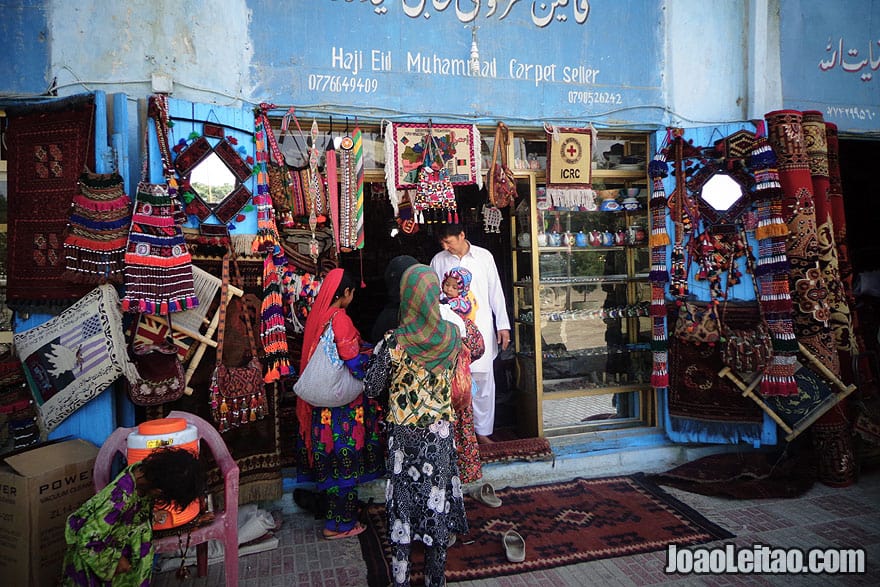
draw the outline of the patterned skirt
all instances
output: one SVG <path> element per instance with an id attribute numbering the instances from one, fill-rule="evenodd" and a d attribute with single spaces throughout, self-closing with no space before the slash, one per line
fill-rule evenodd
<path id="1" fill-rule="evenodd" d="M 384 461 L 379 429 L 381 415 L 377 401 L 361 395 L 348 405 L 334 408 L 315 407 L 312 411 L 312 465 L 309 467 L 309 459 L 301 439 L 298 444 L 298 478 L 302 481 L 316 482 L 319 491 L 339 487 L 352 487 L 357 484 L 373 480 L 384 474 Z"/>
<path id="2" fill-rule="evenodd" d="M 447 543 L 450 533 L 464 534 L 468 529 L 461 486 L 456 461 L 457 457 L 453 444 L 452 424 L 446 421 L 440 421 L 426 428 L 396 425 L 389 425 L 387 467 L 390 476 L 386 490 L 386 506 L 390 539 L 394 545 L 419 540 L 427 546 Z"/>

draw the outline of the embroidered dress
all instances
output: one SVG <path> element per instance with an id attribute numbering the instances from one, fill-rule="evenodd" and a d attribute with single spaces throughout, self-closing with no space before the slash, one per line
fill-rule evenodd
<path id="1" fill-rule="evenodd" d="M 325 530 L 332 532 L 346 532 L 355 526 L 359 509 L 357 484 L 375 479 L 384 473 L 382 450 L 379 432 L 380 409 L 377 401 L 361 395 L 348 405 L 332 408 L 312 406 L 300 398 L 297 401 L 297 413 L 300 429 L 298 444 L 299 481 L 315 481 L 318 490 L 326 492 L 328 508 L 325 517 Z M 356 377 L 363 378 L 367 355 L 361 352 L 362 342 L 360 335 L 345 310 L 330 305 L 343 275 L 343 269 L 334 269 L 325 278 L 306 323 L 300 372 L 304 369 L 328 320 L 332 317 L 332 326 L 339 355 Z"/>
<path id="2" fill-rule="evenodd" d="M 485 353 L 485 344 L 482 336 L 473 320 L 476 312 L 476 303 L 470 290 L 472 275 L 466 268 L 456 267 L 447 272 L 444 279 L 453 278 L 457 282 L 459 295 L 454 298 L 441 297 L 441 316 L 447 307 L 460 319 L 458 323 L 462 336 L 462 340 L 468 352 L 459 353 L 453 381 L 452 398 L 455 417 L 454 429 L 458 460 L 459 473 L 462 483 L 472 483 L 482 478 L 482 463 L 479 446 L 474 427 L 473 398 L 475 386 L 470 369 L 471 362 L 480 358 Z"/>
<path id="3" fill-rule="evenodd" d="M 116 479 L 69 516 L 65 528 L 65 539 L 68 547 L 64 558 L 62 585 L 67 586 L 105 586 L 122 587 L 133 586 L 142 587 L 150 584 L 154 554 L 151 523 L 153 502 L 151 498 L 140 496 L 137 491 L 133 470 L 138 464 L 134 464 L 125 468 Z M 131 564 L 131 571 L 114 576 L 120 557 L 126 557 Z"/>

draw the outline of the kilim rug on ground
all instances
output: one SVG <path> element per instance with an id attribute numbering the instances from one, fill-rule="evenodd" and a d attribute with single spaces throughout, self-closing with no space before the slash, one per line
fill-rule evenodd
<path id="1" fill-rule="evenodd" d="M 643 473 L 631 476 L 591 479 L 579 478 L 564 482 L 500 490 L 496 493 L 503 503 L 500 508 L 491 508 L 469 497 L 464 500 L 470 531 L 448 550 L 446 581 L 453 582 L 516 574 L 595 560 L 662 550 L 669 544 L 694 545 L 734 537 L 731 533 L 716 525 L 645 479 Z M 390 581 L 390 555 L 385 504 L 372 504 L 363 509 L 367 529 L 359 537 L 371 587 L 388 585 Z M 507 560 L 502 543 L 502 535 L 509 529 L 515 529 L 526 541 L 526 560 L 520 563 L 512 563 Z M 423 584 L 423 550 L 417 542 L 412 551 L 412 584 Z"/>

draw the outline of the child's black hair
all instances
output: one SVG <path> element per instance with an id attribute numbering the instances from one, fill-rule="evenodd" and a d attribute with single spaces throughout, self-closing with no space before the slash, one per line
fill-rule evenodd
<path id="1" fill-rule="evenodd" d="M 333 298 L 335 300 L 341 298 L 344 294 L 346 289 L 350 289 L 355 291 L 358 289 L 359 283 L 355 275 L 347 269 L 344 269 L 342 277 Z"/>
<path id="2" fill-rule="evenodd" d="M 167 447 L 149 453 L 140 464 L 140 470 L 144 479 L 150 488 L 158 490 L 158 494 L 155 499 L 155 505 L 161 507 L 171 507 L 182 511 L 193 501 L 203 495 L 206 483 L 204 465 L 198 458 L 186 449 L 173 447 Z"/>

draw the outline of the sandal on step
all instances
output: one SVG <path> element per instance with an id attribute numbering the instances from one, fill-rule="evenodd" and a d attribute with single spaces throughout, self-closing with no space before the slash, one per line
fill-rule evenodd
<path id="1" fill-rule="evenodd" d="M 517 532 L 513 530 L 508 530 L 503 536 L 503 543 L 506 555 L 509 562 L 517 563 L 525 561 L 525 542 L 523 537 Z"/>
<path id="2" fill-rule="evenodd" d="M 362 533 L 367 528 L 359 523 L 358 523 L 349 530 L 341 532 L 335 532 L 327 533 L 326 531 L 322 531 L 323 538 L 327 540 L 334 540 L 354 537 Z"/>
<path id="3" fill-rule="evenodd" d="M 491 483 L 485 483 L 473 491 L 472 496 L 477 500 L 490 507 L 495 508 L 501 507 L 502 503 L 501 499 L 496 496 L 494 488 Z"/>

